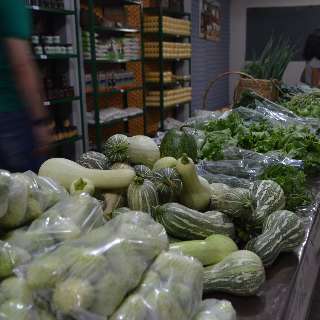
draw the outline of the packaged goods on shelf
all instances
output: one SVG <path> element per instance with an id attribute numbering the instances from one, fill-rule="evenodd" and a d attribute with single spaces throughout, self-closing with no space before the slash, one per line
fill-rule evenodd
<path id="1" fill-rule="evenodd" d="M 31 6 L 38 6 L 51 9 L 65 9 L 64 0 L 47 1 L 43 0 L 25 0 L 25 4 Z"/>
<path id="2" fill-rule="evenodd" d="M 163 17 L 163 29 L 162 31 L 167 34 L 175 35 L 180 36 L 178 35 L 185 36 L 190 36 L 191 34 L 191 22 L 187 20 L 179 19 L 168 17 Z M 159 29 L 159 17 L 155 16 L 145 16 L 144 25 L 144 31 L 153 33 L 161 31 Z"/>
<path id="3" fill-rule="evenodd" d="M 146 81 L 149 82 L 160 82 L 160 72 L 147 72 L 146 75 Z M 170 70 L 169 72 L 164 72 L 163 75 L 164 82 L 172 82 L 173 80 L 173 74 Z"/>
<path id="4" fill-rule="evenodd" d="M 119 60 L 117 59 L 134 60 L 139 59 L 141 55 L 140 46 L 140 40 L 135 37 L 121 37 L 105 39 L 101 39 L 99 35 L 95 33 L 95 46 L 96 56 L 97 60 Z M 86 59 L 91 59 L 90 37 L 87 32 L 83 32 L 83 47 L 84 55 Z"/>
<path id="5" fill-rule="evenodd" d="M 111 108 L 107 108 L 102 110 L 100 110 L 99 115 L 100 123 L 105 124 L 106 124 L 113 121 L 122 119 L 125 120 L 129 117 L 132 117 L 143 113 L 142 109 L 133 107 L 128 107 L 130 108 L 123 109 L 112 107 Z M 87 119 L 89 124 L 95 124 L 95 115 L 94 111 L 90 112 L 87 112 Z"/>
<path id="6" fill-rule="evenodd" d="M 174 106 L 178 104 L 185 103 L 191 101 L 192 97 L 192 88 L 190 87 L 187 87 L 183 88 L 169 90 L 165 90 L 164 93 L 164 106 L 167 107 Z M 149 107 L 159 107 L 160 105 L 160 91 L 149 91 L 146 97 L 146 105 Z"/>
<path id="7" fill-rule="evenodd" d="M 169 71 L 163 73 L 163 77 L 164 83 L 170 83 L 176 81 L 189 81 L 191 80 L 191 76 L 189 75 L 176 75 Z M 160 72 L 147 72 L 146 75 L 146 80 L 147 82 L 160 83 Z"/>
<path id="8" fill-rule="evenodd" d="M 169 59 L 190 58 L 192 53 L 192 48 L 190 43 L 183 43 L 167 42 L 163 42 L 163 57 Z M 159 43 L 160 42 L 146 42 L 144 52 L 145 50 L 145 56 L 148 58 L 158 58 L 160 54 Z"/>
<path id="9" fill-rule="evenodd" d="M 69 97 L 74 97 L 75 95 L 75 91 L 74 87 L 69 85 L 69 81 L 68 76 L 64 74 L 57 76 L 58 75 L 53 75 L 49 72 L 45 73 L 43 73 L 43 83 L 45 98 L 45 100 L 50 100 L 61 99 Z"/>
<path id="10" fill-rule="evenodd" d="M 98 72 L 97 77 L 99 85 L 99 90 L 103 91 L 114 88 L 121 88 L 126 87 L 132 85 L 135 81 L 135 77 L 134 72 L 123 70 L 114 70 L 116 71 L 101 72 L 103 71 Z M 86 83 L 86 89 L 87 93 L 93 92 L 92 91 L 93 87 L 92 80 L 92 76 L 91 74 L 87 74 L 85 75 Z"/>

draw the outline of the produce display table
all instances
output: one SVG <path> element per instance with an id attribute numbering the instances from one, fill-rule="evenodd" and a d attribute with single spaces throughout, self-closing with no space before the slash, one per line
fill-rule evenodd
<path id="1" fill-rule="evenodd" d="M 260 293 L 255 297 L 237 297 L 226 294 L 219 294 L 209 295 L 210 298 L 226 299 L 231 301 L 237 312 L 238 318 L 240 320 L 307 320 L 312 301 L 312 296 L 315 288 L 320 262 L 320 210 L 319 203 L 314 213 L 309 216 L 307 224 L 307 238 L 303 245 L 297 250 L 297 254 L 282 254 L 271 267 L 267 268 L 267 280 Z M 313 191 L 318 193 L 320 189 L 320 177 L 312 181 L 312 187 Z"/>

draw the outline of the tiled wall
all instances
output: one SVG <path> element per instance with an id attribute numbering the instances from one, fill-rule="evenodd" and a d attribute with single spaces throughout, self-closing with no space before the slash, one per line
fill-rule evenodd
<path id="1" fill-rule="evenodd" d="M 193 97 L 192 105 L 193 109 L 202 108 L 203 98 L 204 93 L 209 81 L 213 80 L 216 76 L 224 72 L 229 71 L 229 56 L 230 34 L 230 0 L 219 0 L 222 6 L 222 13 L 223 17 L 222 28 L 222 33 L 220 42 L 207 41 L 199 38 L 199 0 L 192 0 L 192 16 L 193 26 L 192 43 L 193 47 L 192 68 L 192 75 Z M 229 79 L 225 78 L 224 80 L 218 82 L 209 95 L 209 109 L 215 109 L 223 107 L 229 104 L 229 97 L 228 93 Z"/>

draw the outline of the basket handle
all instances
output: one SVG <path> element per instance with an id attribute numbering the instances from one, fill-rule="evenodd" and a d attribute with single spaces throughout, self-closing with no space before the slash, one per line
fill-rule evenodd
<path id="1" fill-rule="evenodd" d="M 226 76 L 231 75 L 240 75 L 240 76 L 248 78 L 257 82 L 258 83 L 257 79 L 256 79 L 250 75 L 242 72 L 232 71 L 228 72 L 226 72 L 219 75 L 213 80 L 210 82 L 205 92 L 204 97 L 203 105 L 203 109 L 206 110 L 208 106 L 208 96 L 211 89 L 217 82 Z"/>

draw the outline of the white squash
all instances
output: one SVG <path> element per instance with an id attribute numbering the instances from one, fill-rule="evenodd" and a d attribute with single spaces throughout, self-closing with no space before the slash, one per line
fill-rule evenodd
<path id="1" fill-rule="evenodd" d="M 129 138 L 129 148 L 128 153 L 130 162 L 134 164 L 142 164 L 152 168 L 156 161 L 160 159 L 160 152 L 159 148 L 155 142 L 149 137 L 141 135 L 137 135 Z"/>
<path id="2" fill-rule="evenodd" d="M 76 180 L 80 178 L 88 179 L 92 181 L 95 187 L 99 189 L 108 190 L 119 189 L 128 187 L 132 181 L 135 175 L 135 171 L 128 169 L 106 170 L 101 170 L 89 169 L 85 168 L 74 162 L 63 158 L 52 158 L 43 163 L 39 171 L 39 175 L 51 178 L 59 183 L 69 190 L 72 183 Z"/>

